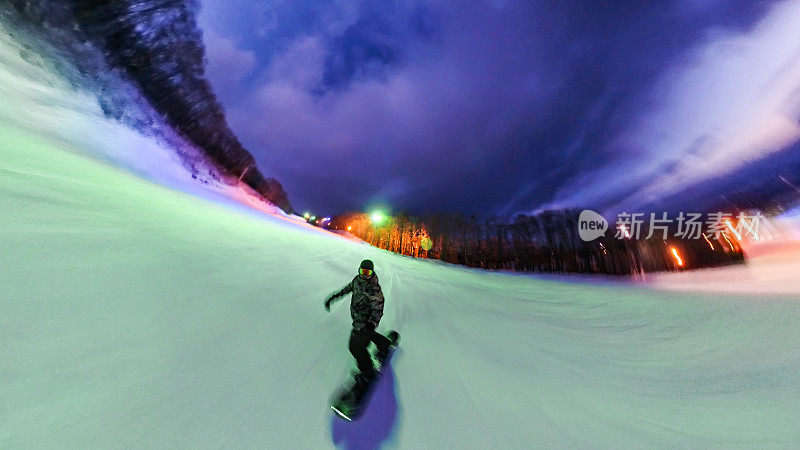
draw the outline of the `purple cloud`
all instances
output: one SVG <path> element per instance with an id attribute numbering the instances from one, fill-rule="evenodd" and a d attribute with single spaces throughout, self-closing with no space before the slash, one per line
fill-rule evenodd
<path id="1" fill-rule="evenodd" d="M 601 8 L 592 2 L 467 2 L 454 7 L 434 2 L 346 2 L 342 3 L 294 2 L 269 3 L 236 0 L 227 7 L 215 2 L 204 3 L 200 22 L 216 51 L 209 51 L 209 76 L 227 110 L 230 123 L 265 172 L 282 180 L 297 207 L 332 212 L 359 209 L 378 202 L 414 212 L 453 210 L 509 213 L 530 211 L 547 205 L 604 207 L 653 199 L 757 156 L 792 139 L 789 123 L 772 120 L 778 100 L 761 101 L 757 85 L 766 84 L 765 93 L 789 101 L 794 73 L 788 65 L 791 51 L 771 52 L 764 65 L 764 49 L 783 47 L 794 37 L 787 22 L 774 19 L 799 11 L 797 1 L 781 2 L 772 10 L 766 2 L 636 2 Z M 742 140 L 742 135 L 719 133 L 718 128 L 735 123 L 762 120 L 770 132 L 747 134 L 754 142 L 734 150 L 729 143 Z M 720 160 L 706 164 L 691 163 L 698 153 Z M 244 55 L 253 55 L 257 66 L 251 67 Z M 736 105 L 726 101 L 747 92 Z M 747 111 L 755 105 L 760 115 Z"/>

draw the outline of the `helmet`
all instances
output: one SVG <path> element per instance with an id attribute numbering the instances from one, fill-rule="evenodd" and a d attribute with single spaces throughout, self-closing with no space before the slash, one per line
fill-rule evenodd
<path id="1" fill-rule="evenodd" d="M 362 261 L 359 268 L 361 269 L 365 269 L 374 270 L 374 265 L 372 261 L 368 259 L 366 259 Z"/>

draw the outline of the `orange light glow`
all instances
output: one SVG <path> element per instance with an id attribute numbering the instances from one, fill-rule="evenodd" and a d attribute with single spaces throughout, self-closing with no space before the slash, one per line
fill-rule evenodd
<path id="1" fill-rule="evenodd" d="M 709 245 L 712 251 L 713 249 L 714 251 L 714 247 L 713 245 L 706 235 L 703 235 L 704 238 Z"/>
<path id="2" fill-rule="evenodd" d="M 725 233 L 721 233 L 720 235 L 724 238 L 726 242 L 728 242 L 731 251 L 734 251 L 735 249 L 734 245 L 728 238 Z"/>
<path id="3" fill-rule="evenodd" d="M 671 247 L 671 252 L 676 260 L 677 265 L 682 267 L 684 264 L 682 259 L 679 255 L 677 250 L 675 247 Z"/>
<path id="4" fill-rule="evenodd" d="M 347 229 L 349 232 L 352 228 L 352 226 L 348 226 Z"/>

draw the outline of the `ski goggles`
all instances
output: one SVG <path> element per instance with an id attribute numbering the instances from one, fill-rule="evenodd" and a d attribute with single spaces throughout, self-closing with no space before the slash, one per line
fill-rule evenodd
<path id="1" fill-rule="evenodd" d="M 363 276 L 368 277 L 372 275 L 373 271 L 374 270 L 369 269 L 361 268 L 359 270 L 359 274 Z"/>

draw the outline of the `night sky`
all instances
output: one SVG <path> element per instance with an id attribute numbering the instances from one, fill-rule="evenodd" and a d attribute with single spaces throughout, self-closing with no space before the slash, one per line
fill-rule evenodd
<path id="1" fill-rule="evenodd" d="M 800 138 L 800 1 L 711 0 L 637 1 L 333 1 L 201 0 L 201 22 L 208 53 L 208 76 L 227 113 L 229 123 L 266 174 L 282 181 L 295 208 L 325 215 L 380 205 L 413 213 L 441 211 L 510 214 L 555 207 L 630 208 L 667 197 L 771 155 L 777 155 Z M 704 192 L 718 194 L 705 182 Z"/>

